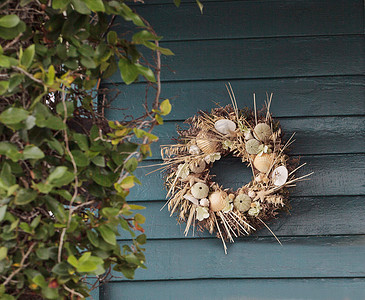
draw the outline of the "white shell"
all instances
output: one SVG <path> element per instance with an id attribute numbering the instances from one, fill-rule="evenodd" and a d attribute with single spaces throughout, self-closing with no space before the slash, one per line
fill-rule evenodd
<path id="1" fill-rule="evenodd" d="M 204 198 L 200 200 L 199 203 L 200 205 L 205 207 L 209 207 L 209 200 L 206 198 Z"/>
<path id="2" fill-rule="evenodd" d="M 214 126 L 217 131 L 223 134 L 228 134 L 236 130 L 236 125 L 233 121 L 226 119 L 221 119 L 217 121 L 216 121 Z"/>
<path id="3" fill-rule="evenodd" d="M 251 206 L 251 199 L 248 195 L 244 194 L 240 194 L 235 198 L 234 203 L 234 207 L 240 211 L 241 212 L 245 212 L 249 210 Z"/>
<path id="4" fill-rule="evenodd" d="M 278 166 L 272 173 L 272 181 L 275 186 L 281 186 L 285 184 L 288 178 L 288 171 L 286 167 L 284 166 Z"/>
<path id="5" fill-rule="evenodd" d="M 225 199 L 227 198 L 227 194 L 225 192 L 219 191 L 214 191 L 209 197 L 210 205 L 210 209 L 215 212 L 223 210 L 227 205 L 228 203 L 229 202 Z"/>
<path id="6" fill-rule="evenodd" d="M 182 197 L 187 200 L 188 200 L 194 204 L 197 205 L 199 205 L 199 200 L 195 198 L 195 197 L 190 194 L 186 194 Z"/>
<path id="7" fill-rule="evenodd" d="M 200 151 L 199 147 L 196 145 L 191 145 L 189 148 L 189 153 L 193 155 L 199 155 Z"/>
<path id="8" fill-rule="evenodd" d="M 256 195 L 257 194 L 253 191 L 251 189 L 248 193 L 248 195 L 250 198 L 254 198 Z"/>
<path id="9" fill-rule="evenodd" d="M 206 184 L 199 182 L 197 183 L 195 183 L 191 188 L 191 192 L 194 197 L 198 199 L 202 199 L 207 197 L 209 192 L 209 188 Z"/>
<path id="10" fill-rule="evenodd" d="M 192 172 L 197 174 L 202 172 L 204 171 L 206 166 L 206 161 L 205 163 L 204 159 L 193 160 L 189 165 L 189 167 Z"/>
<path id="11" fill-rule="evenodd" d="M 269 170 L 273 161 L 273 157 L 271 155 L 267 154 L 264 153 L 264 154 L 256 156 L 253 163 L 255 168 L 260 171 L 260 172 L 265 173 Z"/>

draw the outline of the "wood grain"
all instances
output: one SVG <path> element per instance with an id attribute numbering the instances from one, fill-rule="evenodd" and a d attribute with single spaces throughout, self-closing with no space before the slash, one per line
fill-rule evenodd
<path id="1" fill-rule="evenodd" d="M 314 172 L 310 180 L 301 182 L 291 191 L 291 196 L 328 196 L 365 195 L 364 175 L 365 165 L 365 154 L 357 154 L 355 155 L 328 155 L 308 156 L 302 157 L 301 162 L 308 165 L 297 172 L 297 177 L 312 172 Z M 136 175 L 141 181 L 143 185 L 133 187 L 129 196 L 129 201 L 151 200 L 151 201 L 164 199 L 166 195 L 166 191 L 163 187 L 163 177 L 161 173 L 155 172 L 147 176 L 144 175 L 154 169 L 141 167 L 137 169 Z M 214 163 L 213 172 L 217 175 L 215 181 L 224 186 L 236 189 L 251 181 L 250 172 L 246 166 L 237 159 L 224 159 Z"/>
<path id="2" fill-rule="evenodd" d="M 176 55 L 162 58 L 163 65 L 168 65 L 173 72 L 166 68 L 162 70 L 161 77 L 163 81 L 170 80 L 177 81 L 186 80 L 193 81 L 198 80 L 221 79 L 271 78 L 301 76 L 350 75 L 363 75 L 365 52 L 363 36 L 339 36 L 317 37 L 283 38 L 214 40 L 179 42 L 169 42 L 161 43 L 161 46 L 170 48 Z M 115 82 L 120 82 L 120 74 L 118 72 L 110 78 Z"/>
<path id="3" fill-rule="evenodd" d="M 266 92 L 273 93 L 273 100 L 271 111 L 275 117 L 291 117 L 343 115 L 365 115 L 365 76 L 353 76 L 349 77 L 342 76 L 338 77 L 324 77 L 302 78 L 234 80 L 229 80 L 235 92 L 239 108 L 253 107 L 253 93 L 256 93 L 257 107 L 261 108 L 266 98 Z M 171 82 L 165 82 L 162 86 L 162 99 L 169 98 L 173 106 L 172 112 L 163 119 L 170 120 L 184 120 L 194 115 L 200 110 L 210 110 L 217 103 L 223 106 L 231 103 L 225 88 L 228 80 L 217 80 L 219 81 Z M 145 100 L 145 85 L 142 83 L 129 86 L 122 85 L 116 86 L 104 83 L 106 87 L 114 89 L 108 99 L 115 99 L 111 104 L 111 108 L 107 110 L 107 118 L 119 120 L 128 115 L 140 116 L 144 111 L 142 104 Z M 152 103 L 152 93 L 150 93 L 149 103 Z M 118 91 L 119 95 L 115 98 Z"/>
<path id="4" fill-rule="evenodd" d="M 363 196 L 342 196 L 340 197 L 291 197 L 290 204 L 292 207 L 289 214 L 285 212 L 280 213 L 279 217 L 268 224 L 278 237 L 287 236 L 324 235 L 365 234 L 365 228 L 363 225 L 365 222 L 365 205 Z M 147 201 L 137 203 L 147 208 L 142 213 L 146 218 L 146 222 L 143 227 L 149 240 L 154 239 L 168 239 L 185 238 L 183 233 L 185 228 L 185 224 L 178 224 L 176 213 L 171 218 L 166 206 L 161 212 L 161 209 L 166 201 L 161 201 L 151 202 Z M 195 232 L 195 236 L 191 230 L 189 234 L 186 238 L 216 238 L 214 234 L 212 236 L 207 232 Z M 273 236 L 268 230 L 264 229 L 258 232 L 253 234 L 253 236 Z M 119 230 L 122 234 L 121 239 L 125 238 L 123 230 Z"/>
<path id="5" fill-rule="evenodd" d="M 283 247 L 279 245 L 274 238 L 262 238 L 238 240 L 233 244 L 228 245 L 228 255 L 224 254 L 222 242 L 218 239 L 151 240 L 146 245 L 146 265 L 148 269 L 137 272 L 135 279 L 140 280 L 194 279 L 203 278 L 268 278 L 343 277 L 365 277 L 365 235 L 361 236 L 317 237 L 306 237 L 282 238 Z"/>
<path id="6" fill-rule="evenodd" d="M 165 281 L 135 282 L 110 282 L 103 290 L 103 300 L 112 299 L 136 300 L 153 299 L 165 300 L 170 299 L 182 300 L 191 299 L 211 300 L 232 299 L 250 300 L 255 299 L 268 300 L 266 299 L 287 300 L 302 300 L 306 299 L 317 300 L 332 299 L 330 300 L 359 299 L 365 299 L 365 279 L 342 279 L 218 279 L 196 280 Z"/>
<path id="7" fill-rule="evenodd" d="M 146 5 L 134 5 L 134 9 L 148 21 L 159 35 L 163 36 L 163 41 L 205 39 L 267 37 L 320 35 L 357 34 L 363 33 L 362 12 L 363 2 L 359 0 L 338 0 L 334 1 L 322 0 L 303 0 L 297 1 L 289 0 L 273 1 L 219 1 L 205 3 L 204 11 L 202 15 L 196 4 L 183 1 L 178 9 L 171 1 L 161 4 L 152 3 L 146 0 Z M 115 30 L 123 32 L 134 27 L 119 19 L 115 21 Z"/>

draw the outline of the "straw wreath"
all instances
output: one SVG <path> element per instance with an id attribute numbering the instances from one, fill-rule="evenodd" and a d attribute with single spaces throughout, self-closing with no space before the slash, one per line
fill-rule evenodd
<path id="1" fill-rule="evenodd" d="M 176 144 L 161 146 L 161 154 L 164 161 L 165 177 L 165 183 L 167 190 L 167 204 L 172 216 L 176 212 L 180 222 L 186 222 L 185 235 L 187 235 L 191 227 L 215 233 L 222 240 L 225 252 L 227 253 L 226 241 L 234 242 L 234 238 L 250 234 L 260 228 L 265 226 L 272 233 L 279 243 L 281 242 L 265 223 L 277 216 L 279 210 L 289 209 L 287 188 L 295 186 L 296 182 L 304 179 L 311 174 L 296 178 L 295 173 L 302 165 L 298 167 L 298 163 L 287 155 L 287 148 L 294 142 L 293 138 L 294 134 L 283 145 L 282 138 L 282 132 L 278 122 L 273 121 L 270 111 L 272 95 L 267 99 L 265 109 L 257 113 L 254 96 L 254 110 L 238 110 L 237 103 L 230 83 L 226 88 L 233 104 L 213 109 L 211 113 L 201 112 L 184 122 L 190 125 L 187 130 L 178 130 L 179 137 Z M 241 158 L 242 162 L 246 162 L 252 169 L 252 181 L 244 185 L 237 190 L 221 186 L 213 180 L 210 170 L 214 162 L 229 154 Z"/>

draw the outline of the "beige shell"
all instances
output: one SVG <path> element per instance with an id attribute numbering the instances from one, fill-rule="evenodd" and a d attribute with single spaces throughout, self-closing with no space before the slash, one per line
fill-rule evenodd
<path id="1" fill-rule="evenodd" d="M 209 188 L 205 183 L 197 182 L 199 183 L 195 183 L 191 188 L 191 194 L 197 199 L 202 199 L 207 197 L 209 192 Z"/>
<path id="2" fill-rule="evenodd" d="M 254 131 L 254 136 L 258 139 L 262 141 L 268 140 L 272 133 L 271 129 L 269 125 L 265 123 L 259 123 L 255 126 Z"/>
<path id="3" fill-rule="evenodd" d="M 225 192 L 219 191 L 215 191 L 209 196 L 210 208 L 211 210 L 215 212 L 220 211 L 226 207 L 228 203 L 227 199 L 227 195 Z"/>
<path id="4" fill-rule="evenodd" d="M 197 146 L 206 154 L 210 154 L 215 153 L 218 147 L 218 143 L 214 141 L 212 141 L 212 138 L 208 136 L 209 135 L 203 133 L 198 135 L 196 141 Z"/>
<path id="5" fill-rule="evenodd" d="M 223 134 L 228 134 L 236 130 L 236 125 L 233 121 L 226 119 L 221 119 L 217 121 L 216 121 L 214 125 L 215 129 L 219 132 Z"/>
<path id="6" fill-rule="evenodd" d="M 273 156 L 269 154 L 265 154 L 264 152 L 264 154 L 256 156 L 253 163 L 255 168 L 260 171 L 260 172 L 265 173 L 269 170 L 273 161 Z"/>
<path id="7" fill-rule="evenodd" d="M 209 207 L 209 200 L 206 198 L 204 198 L 200 200 L 199 203 L 201 206 L 205 207 Z"/>
<path id="8" fill-rule="evenodd" d="M 249 210 L 251 206 L 251 199 L 248 195 L 244 194 L 240 194 L 235 198 L 234 203 L 234 207 L 240 211 L 241 212 L 245 212 Z"/>
<path id="9" fill-rule="evenodd" d="M 203 172 L 206 166 L 204 159 L 200 159 L 192 161 L 189 165 L 190 170 L 194 173 L 198 173 L 196 174 Z"/>
<path id="10" fill-rule="evenodd" d="M 246 141 L 245 145 L 246 151 L 250 154 L 257 154 L 260 150 L 259 148 L 261 144 L 258 140 L 254 139 L 249 139 L 251 140 Z"/>

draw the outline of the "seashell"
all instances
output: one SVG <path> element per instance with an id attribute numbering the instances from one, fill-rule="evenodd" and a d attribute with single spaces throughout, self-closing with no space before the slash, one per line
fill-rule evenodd
<path id="1" fill-rule="evenodd" d="M 221 119 L 217 121 L 216 121 L 214 125 L 215 129 L 219 132 L 223 134 L 228 134 L 236 130 L 236 125 L 233 121 L 226 119 Z"/>
<path id="2" fill-rule="evenodd" d="M 199 205 L 199 200 L 195 198 L 195 197 L 190 194 L 186 194 L 182 197 L 187 200 L 188 200 L 194 204 L 197 205 Z"/>
<path id="3" fill-rule="evenodd" d="M 268 140 L 272 133 L 271 129 L 269 125 L 265 123 L 259 123 L 255 126 L 254 131 L 254 136 L 258 139 L 262 141 Z"/>
<path id="4" fill-rule="evenodd" d="M 197 159 L 199 160 L 192 161 L 189 165 L 190 170 L 194 173 L 199 173 L 203 172 L 206 166 L 204 159 Z"/>
<path id="5" fill-rule="evenodd" d="M 257 194 L 253 191 L 251 189 L 248 193 L 248 195 L 250 198 L 254 198 L 256 195 Z"/>
<path id="6" fill-rule="evenodd" d="M 234 207 L 240 211 L 241 212 L 245 212 L 249 210 L 251 206 L 251 199 L 248 195 L 244 194 L 240 194 L 235 198 L 234 203 Z"/>
<path id="7" fill-rule="evenodd" d="M 209 200 L 206 198 L 204 198 L 200 200 L 199 203 L 201 206 L 205 207 L 209 207 Z"/>
<path id="8" fill-rule="evenodd" d="M 219 191 L 214 191 L 209 197 L 210 205 L 210 209 L 215 212 L 223 210 L 227 205 L 228 203 L 229 202 L 225 199 L 227 198 L 227 194 L 225 192 Z"/>
<path id="9" fill-rule="evenodd" d="M 202 199 L 207 197 L 209 192 L 209 188 L 205 183 L 197 182 L 199 183 L 195 183 L 191 188 L 191 192 L 194 197 L 198 199 Z"/>
<path id="10" fill-rule="evenodd" d="M 288 178 L 288 171 L 286 167 L 284 166 L 278 166 L 272 173 L 272 181 L 275 186 L 281 186 L 285 184 Z"/>
<path id="11" fill-rule="evenodd" d="M 254 138 L 251 133 L 251 130 L 244 132 L 244 136 L 245 140 L 249 140 Z"/>
<path id="12" fill-rule="evenodd" d="M 232 193 L 228 195 L 229 200 L 232 201 L 235 197 L 236 196 Z"/>
<path id="13" fill-rule="evenodd" d="M 189 148 L 189 153 L 193 155 L 199 155 L 200 151 L 199 147 L 196 145 L 191 145 Z"/>
<path id="14" fill-rule="evenodd" d="M 269 170 L 273 161 L 273 159 L 272 155 L 263 153 L 265 154 L 256 156 L 253 163 L 255 168 L 260 171 L 260 172 L 265 173 Z"/>
<path id="15" fill-rule="evenodd" d="M 205 134 L 199 134 L 197 137 L 196 141 L 197 145 L 205 154 L 209 154 L 217 152 L 218 144 L 217 142 L 213 141 L 212 142 L 212 138 Z"/>
<path id="16" fill-rule="evenodd" d="M 260 150 L 259 148 L 261 144 L 258 140 L 254 139 L 249 139 L 251 140 L 246 141 L 245 145 L 246 151 L 250 154 L 258 154 Z"/>

